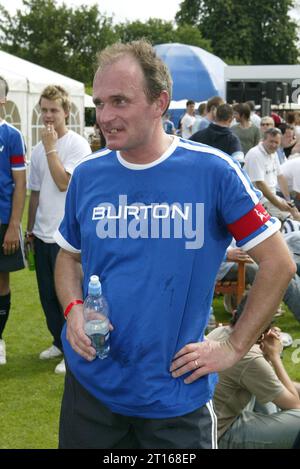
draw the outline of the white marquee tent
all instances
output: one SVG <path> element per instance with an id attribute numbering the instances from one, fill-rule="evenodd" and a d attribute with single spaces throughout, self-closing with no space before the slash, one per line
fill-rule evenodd
<path id="1" fill-rule="evenodd" d="M 31 151 L 32 147 L 40 140 L 40 134 L 42 126 L 41 118 L 38 103 L 39 97 L 43 89 L 50 84 L 60 85 L 66 89 L 70 95 L 72 104 L 68 127 L 83 135 L 84 129 L 84 107 L 85 93 L 84 84 L 80 82 L 37 65 L 24 60 L 0 50 L 0 76 L 4 77 L 8 83 L 10 90 L 8 94 L 3 117 L 8 121 L 20 129 L 24 136 L 27 148 L 27 159 L 30 159 Z"/>

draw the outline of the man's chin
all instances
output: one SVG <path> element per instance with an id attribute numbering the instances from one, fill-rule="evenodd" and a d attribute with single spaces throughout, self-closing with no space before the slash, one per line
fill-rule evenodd
<path id="1" fill-rule="evenodd" d="M 111 138 L 108 137 L 106 140 L 106 147 L 111 150 L 120 150 L 124 149 L 124 146 L 120 140 L 118 141 L 117 139 Z"/>
<path id="2" fill-rule="evenodd" d="M 121 150 L 122 148 L 123 147 L 119 144 L 115 142 L 107 142 L 106 140 L 106 148 L 110 149 L 111 150 L 118 151 L 116 150 Z"/>

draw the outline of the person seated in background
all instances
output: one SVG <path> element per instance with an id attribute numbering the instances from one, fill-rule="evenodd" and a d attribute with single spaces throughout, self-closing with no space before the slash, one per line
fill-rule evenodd
<path id="1" fill-rule="evenodd" d="M 284 162 L 281 166 L 282 175 L 286 178 L 289 194 L 291 198 L 294 202 L 298 210 L 300 209 L 300 158 L 292 158 L 294 159 L 289 159 Z M 278 195 L 282 195 L 279 191 Z M 280 187 L 277 187 L 278 192 Z"/>
<path id="2" fill-rule="evenodd" d="M 282 134 L 279 128 L 270 128 L 264 134 L 262 142 L 250 149 L 245 158 L 245 169 L 251 181 L 263 194 L 262 203 L 271 215 L 283 220 L 289 216 L 299 219 L 300 215 L 295 206 L 289 203 L 290 197 L 286 178 L 283 176 L 281 166 L 279 162 L 277 151 L 281 143 L 281 138 Z M 278 184 L 285 199 L 276 196 L 276 191 Z"/>
<path id="3" fill-rule="evenodd" d="M 231 105 L 227 104 L 221 104 L 216 110 L 215 122 L 211 122 L 208 127 L 193 134 L 190 140 L 206 144 L 221 150 L 230 155 L 234 159 L 242 163 L 244 160 L 244 156 L 239 139 L 232 131 L 230 128 L 233 118 L 233 109 Z"/>
<path id="4" fill-rule="evenodd" d="M 218 436 L 218 445 L 220 449 L 289 449 L 294 447 L 299 438 L 300 428 L 300 398 L 296 387 L 286 371 L 281 359 L 282 345 L 280 339 L 280 329 L 269 326 L 257 342 L 242 359 L 229 369 L 220 372 L 213 400 L 217 416 Z M 210 332 L 207 336 L 207 340 L 228 340 L 242 314 L 244 302 L 242 302 L 229 326 L 221 326 Z M 256 408 L 256 400 L 259 404 L 261 408 Z"/>
<path id="5" fill-rule="evenodd" d="M 237 281 L 238 273 L 238 262 L 241 261 L 246 262 L 245 269 L 245 285 L 253 285 L 258 270 L 258 266 L 244 250 L 237 248 L 234 239 L 231 244 L 227 249 L 225 258 L 221 265 L 217 275 L 217 281 Z M 300 277 L 296 273 L 290 281 L 283 297 L 283 301 L 300 323 Z M 294 255 L 293 251 L 300 252 L 300 229 L 292 236 L 284 233 L 284 238 L 295 261 L 298 267 L 297 260 Z M 231 313 L 235 305 L 235 299 L 228 296 L 224 296 L 224 306 L 227 311 Z"/>

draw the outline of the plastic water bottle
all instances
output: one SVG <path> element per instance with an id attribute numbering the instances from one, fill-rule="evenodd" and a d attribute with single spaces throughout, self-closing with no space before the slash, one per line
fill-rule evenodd
<path id="1" fill-rule="evenodd" d="M 86 335 L 91 339 L 92 345 L 96 351 L 96 356 L 102 359 L 106 358 L 108 356 L 110 348 L 109 331 L 109 310 L 107 302 L 105 298 L 102 294 L 102 289 L 101 284 L 97 275 L 91 275 L 88 287 L 88 295 L 84 302 L 84 317 L 85 321 L 84 328 Z"/>

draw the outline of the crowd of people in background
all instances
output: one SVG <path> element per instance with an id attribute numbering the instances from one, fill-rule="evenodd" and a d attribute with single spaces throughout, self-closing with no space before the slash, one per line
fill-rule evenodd
<path id="1" fill-rule="evenodd" d="M 181 116 L 177 128 L 172 120 L 170 111 L 165 113 L 160 124 L 155 117 L 155 132 L 166 151 L 173 138 L 182 137 L 181 146 L 197 160 L 198 143 L 213 147 L 216 155 L 224 153 L 232 158 L 232 163 L 243 169 L 240 178 L 246 186 L 249 179 L 256 190 L 251 197 L 261 196 L 262 210 L 258 215 L 268 230 L 272 230 L 265 208 L 270 215 L 279 219 L 286 232 L 287 244 L 296 262 L 300 237 L 300 132 L 300 112 L 289 112 L 283 116 L 273 112 L 266 116 L 260 116 L 252 102 L 228 104 L 220 96 L 213 96 L 196 110 L 194 100 L 187 100 L 185 113 Z M 65 321 L 61 304 L 62 293 L 57 297 L 54 280 L 54 268 L 59 249 L 57 230 L 63 218 L 68 184 L 77 163 L 93 151 L 105 147 L 105 137 L 96 122 L 90 142 L 67 128 L 70 101 L 67 92 L 58 85 L 49 85 L 42 93 L 39 101 L 44 127 L 41 140 L 32 152 L 28 185 L 30 192 L 28 222 L 25 238 L 35 252 L 36 274 L 40 300 L 53 341 L 50 347 L 40 353 L 39 359 L 63 358 L 61 334 Z M 299 434 L 300 420 L 300 387 L 290 379 L 281 362 L 282 345 L 279 331 L 271 324 L 250 351 L 233 366 L 221 372 L 214 399 L 218 422 L 218 441 L 221 448 L 292 448 Z M 0 119 L 0 146 L 5 147 L 5 162 L 0 162 L 0 175 L 2 183 L 0 190 L 0 365 L 6 365 L 6 346 L 2 336 L 10 308 L 9 272 L 24 268 L 25 264 L 20 226 L 25 200 L 25 147 L 21 133 Z M 300 266 L 284 294 L 284 300 L 300 323 Z M 227 251 L 227 258 L 220 267 L 219 278 L 233 279 L 237 274 L 236 263 L 240 256 L 247 256 L 234 243 Z M 241 304 L 231 325 L 214 329 L 207 337 L 213 341 L 227 341 L 244 308 Z M 126 51 L 123 58 L 112 65 L 125 76 L 129 73 L 121 63 L 132 69 L 139 88 L 139 69 L 136 62 L 129 60 Z M 102 86 L 115 81 L 114 74 L 110 75 L 110 65 L 105 64 L 96 74 L 96 89 L 102 94 Z M 70 246 L 72 239 L 70 215 L 65 216 L 63 230 L 68 242 L 60 247 Z M 257 263 L 253 262 L 246 268 L 247 282 L 253 284 L 258 271 Z M 64 445 L 71 444 L 66 432 L 69 408 L 64 402 Z M 0 97 L 0 104 L 5 104 L 8 88 L 5 79 L 0 77 L 0 85 L 4 91 Z M 119 129 L 108 128 L 106 135 L 113 144 Z M 65 360 L 55 367 L 55 373 L 66 373 Z M 70 373 L 69 394 L 72 386 L 78 386 L 78 396 L 82 391 Z M 75 191 L 75 183 L 80 185 L 79 170 L 70 191 Z M 128 178 L 130 164 L 123 161 Z M 179 364 L 170 369 L 177 376 Z M 60 259 L 60 271 L 66 268 Z M 145 96 L 141 86 L 141 103 Z M 70 361 L 75 360 L 69 350 Z M 185 425 L 180 418 L 177 425 Z M 166 99 L 159 102 L 162 108 Z M 174 364 L 180 359 L 175 355 Z M 161 124 L 165 134 L 159 131 Z M 207 417 L 203 413 L 202 422 Z M 69 201 L 70 210 L 74 208 Z"/>

